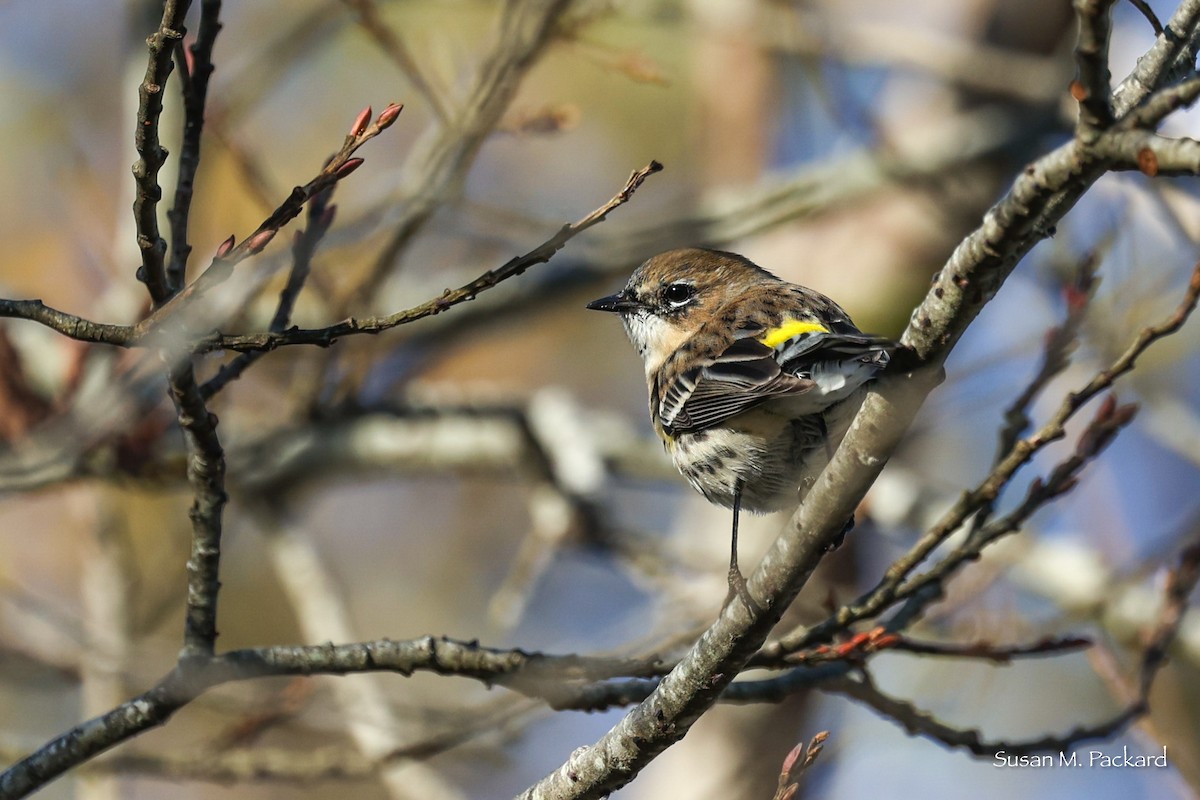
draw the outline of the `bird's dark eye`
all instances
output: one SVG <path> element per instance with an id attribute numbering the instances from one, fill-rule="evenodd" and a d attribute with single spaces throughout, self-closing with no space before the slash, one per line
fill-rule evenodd
<path id="1" fill-rule="evenodd" d="M 666 286 L 662 292 L 662 296 L 666 303 L 674 308 L 678 308 L 684 305 L 690 301 L 694 294 L 694 289 L 691 285 L 684 283 L 674 283 Z"/>

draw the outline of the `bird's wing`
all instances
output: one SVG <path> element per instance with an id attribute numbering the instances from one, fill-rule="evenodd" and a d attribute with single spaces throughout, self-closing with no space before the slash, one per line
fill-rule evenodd
<path id="1" fill-rule="evenodd" d="M 755 338 L 736 338 L 715 360 L 681 372 L 661 389 L 659 413 L 663 426 L 674 432 L 693 431 L 709 428 L 772 398 L 800 395 L 819 388 L 812 375 L 817 366 L 836 362 L 857 361 L 873 373 L 885 367 L 897 343 L 890 340 L 861 333 L 849 323 L 834 323 L 828 332 L 803 332 L 771 347 Z"/>
<path id="2" fill-rule="evenodd" d="M 839 322 L 831 325 L 829 332 L 819 332 L 805 333 L 791 338 L 775 346 L 775 357 L 783 371 L 795 375 L 806 375 L 814 365 L 831 362 L 854 361 L 875 366 L 880 369 L 887 365 L 893 351 L 899 346 L 896 342 L 886 338 L 864 334 L 848 322 Z"/>
<path id="3" fill-rule="evenodd" d="M 754 339 L 736 339 L 715 360 L 681 372 L 662 389 L 659 413 L 663 426 L 675 432 L 699 430 L 710 427 L 751 408 L 769 398 L 787 394 L 799 394 L 810 390 L 816 385 L 813 381 L 784 372 L 776 358 L 776 350 Z"/>

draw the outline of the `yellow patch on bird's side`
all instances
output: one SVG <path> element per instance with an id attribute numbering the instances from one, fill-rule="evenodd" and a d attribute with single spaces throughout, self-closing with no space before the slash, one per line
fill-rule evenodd
<path id="1" fill-rule="evenodd" d="M 829 328 L 817 322 L 789 319 L 779 326 L 768 330 L 758 341 L 770 348 L 774 348 L 783 343 L 801 334 L 817 332 L 822 333 L 829 333 Z"/>
<path id="2" fill-rule="evenodd" d="M 653 426 L 655 432 L 664 444 L 668 452 L 673 452 L 676 444 L 675 441 L 660 424 L 655 423 Z"/>

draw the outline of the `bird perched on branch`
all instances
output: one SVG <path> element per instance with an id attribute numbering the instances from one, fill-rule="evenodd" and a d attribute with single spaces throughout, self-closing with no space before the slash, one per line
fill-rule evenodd
<path id="1" fill-rule="evenodd" d="M 689 247 L 656 255 L 637 268 L 622 291 L 587 304 L 589 309 L 618 313 L 646 368 L 651 421 L 679 471 L 708 501 L 733 510 L 729 580 L 731 591 L 749 600 L 737 561 L 738 516 L 741 509 L 764 513 L 792 506 L 802 500 L 840 442 L 865 395 L 865 385 L 887 366 L 897 342 L 860 332 L 842 308 L 819 292 L 782 280 L 738 254 Z"/>

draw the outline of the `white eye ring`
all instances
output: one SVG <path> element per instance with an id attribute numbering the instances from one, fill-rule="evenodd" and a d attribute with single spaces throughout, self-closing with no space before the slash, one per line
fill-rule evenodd
<path id="1" fill-rule="evenodd" d="M 685 305 L 691 301 L 694 295 L 694 289 L 690 284 L 684 283 L 673 283 L 664 288 L 662 294 L 663 298 L 670 307 L 675 308 L 679 308 Z"/>

